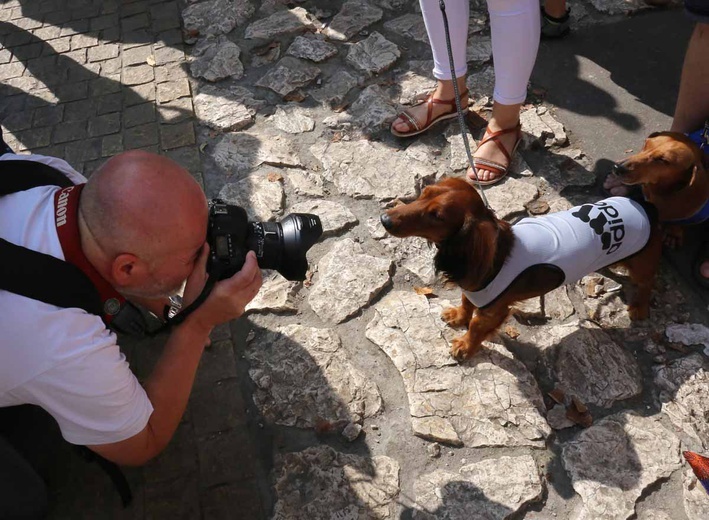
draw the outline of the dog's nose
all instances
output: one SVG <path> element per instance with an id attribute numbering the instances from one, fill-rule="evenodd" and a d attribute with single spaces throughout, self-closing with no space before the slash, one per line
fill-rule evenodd
<path id="1" fill-rule="evenodd" d="M 384 213 L 380 216 L 380 220 L 383 226 L 387 230 L 391 228 L 393 224 L 391 219 L 389 215 L 385 213 Z"/>
<path id="2" fill-rule="evenodd" d="M 612 172 L 617 175 L 623 175 L 623 174 L 627 173 L 627 168 L 622 164 L 624 163 L 614 163 L 612 168 Z"/>

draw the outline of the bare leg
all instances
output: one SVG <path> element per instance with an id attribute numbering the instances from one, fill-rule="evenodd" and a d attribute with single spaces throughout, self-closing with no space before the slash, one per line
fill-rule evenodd
<path id="1" fill-rule="evenodd" d="M 544 3 L 544 9 L 547 14 L 555 18 L 560 18 L 564 16 L 566 12 L 566 0 L 546 0 Z"/>

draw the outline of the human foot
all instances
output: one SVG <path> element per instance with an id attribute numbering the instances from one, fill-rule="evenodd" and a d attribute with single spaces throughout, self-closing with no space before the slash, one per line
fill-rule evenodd
<path id="1" fill-rule="evenodd" d="M 436 91 L 424 99 L 424 101 L 401 113 L 391 125 L 391 132 L 396 136 L 401 137 L 405 137 L 417 135 L 427 130 L 436 123 L 445 120 L 457 117 L 457 109 L 454 95 L 447 98 L 436 97 Z M 460 102 L 461 108 L 465 114 L 468 109 L 468 92 L 466 90 L 460 93 Z"/>
<path id="2" fill-rule="evenodd" d="M 475 154 L 473 160 L 477 173 L 477 181 L 484 186 L 494 184 L 502 180 L 507 173 L 514 153 L 522 137 L 520 124 L 518 122 L 514 127 L 504 129 L 496 128 L 491 121 L 488 126 Z M 476 181 L 476 175 L 469 166 L 467 173 L 469 179 Z"/>

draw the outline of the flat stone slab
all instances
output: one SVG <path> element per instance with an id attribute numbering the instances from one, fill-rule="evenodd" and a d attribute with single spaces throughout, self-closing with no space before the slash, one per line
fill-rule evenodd
<path id="1" fill-rule="evenodd" d="M 358 98 L 345 112 L 327 118 L 322 122 L 327 126 L 333 128 L 339 128 L 345 125 L 355 125 L 369 131 L 373 132 L 384 128 L 388 128 L 398 114 L 398 109 L 391 101 L 378 85 L 370 85 L 362 92 Z"/>
<path id="2" fill-rule="evenodd" d="M 322 423 L 342 423 L 341 429 L 350 422 L 361 423 L 362 419 L 376 414 L 383 405 L 378 387 L 351 364 L 338 335 L 333 329 L 321 329 L 292 324 L 272 330 L 265 330 L 263 335 L 255 338 L 249 343 L 245 355 L 250 364 L 249 373 L 256 386 L 254 402 L 266 419 L 271 423 L 308 429 L 322 427 Z"/>
<path id="3" fill-rule="evenodd" d="M 551 430 L 540 413 L 543 408 L 542 398 L 535 380 L 522 363 L 515 360 L 503 346 L 490 344 L 471 360 L 459 365 L 449 354 L 450 340 L 461 333 L 446 326 L 439 316 L 444 306 L 450 302 L 443 302 L 405 291 L 392 291 L 374 306 L 375 316 L 367 325 L 366 337 L 382 349 L 390 358 L 401 374 L 408 395 L 414 434 L 427 439 L 454 445 L 463 445 L 472 447 L 495 446 L 520 446 L 543 447 Z"/>
<path id="4" fill-rule="evenodd" d="M 691 438 L 693 442 L 697 442 L 704 449 L 709 449 L 709 373 L 705 368 L 706 363 L 701 354 L 694 354 L 678 359 L 655 369 L 655 383 L 660 390 L 659 397 L 663 412 L 667 415 L 675 426 Z"/>
<path id="5" fill-rule="evenodd" d="M 215 82 L 227 78 L 240 79 L 244 73 L 244 68 L 239 58 L 241 51 L 237 45 L 222 35 L 215 38 L 210 37 L 201 41 L 195 48 L 193 54 L 197 58 L 190 64 L 190 72 L 194 77 L 201 78 L 211 82 Z"/>
<path id="6" fill-rule="evenodd" d="M 400 91 L 398 102 L 403 105 L 411 105 L 435 90 L 436 82 L 432 75 L 433 63 L 431 60 L 415 60 L 409 62 L 406 67 L 403 67 L 404 71 L 396 76 L 395 82 Z"/>
<path id="7" fill-rule="evenodd" d="M 490 36 L 475 35 L 469 39 L 466 53 L 468 62 L 476 65 L 488 62 L 492 56 L 492 45 Z"/>
<path id="8" fill-rule="evenodd" d="M 308 301 L 311 307 L 320 318 L 330 323 L 341 323 L 355 314 L 372 301 L 390 281 L 391 260 L 368 255 L 363 251 L 362 246 L 349 237 L 336 243 L 328 253 L 319 261 L 317 278 L 311 289 Z"/>
<path id="9" fill-rule="evenodd" d="M 320 69 L 317 67 L 292 57 L 283 57 L 275 67 L 270 70 L 261 78 L 256 83 L 257 86 L 268 88 L 281 95 L 285 96 L 297 89 L 310 83 L 320 75 Z"/>
<path id="10" fill-rule="evenodd" d="M 297 105 L 278 106 L 271 120 L 278 129 L 291 134 L 297 134 L 312 131 L 315 126 L 315 121 L 308 115 L 309 111 Z"/>
<path id="11" fill-rule="evenodd" d="M 401 36 L 407 37 L 420 42 L 428 43 L 428 37 L 422 15 L 413 13 L 411 14 L 407 14 L 391 20 L 384 24 L 385 29 Z"/>
<path id="12" fill-rule="evenodd" d="M 199 93 L 193 98 L 195 113 L 202 123 L 214 129 L 225 131 L 234 131 L 241 130 L 252 123 L 257 112 L 265 103 L 253 97 L 253 93 L 246 88 L 238 86 L 224 87 L 206 84 L 200 86 Z"/>
<path id="13" fill-rule="evenodd" d="M 372 218 L 367 220 L 367 228 L 374 239 L 378 240 L 387 250 L 391 252 L 399 265 L 419 278 L 423 284 L 430 285 L 434 283 L 436 278 L 434 259 L 437 249 L 425 240 L 419 237 L 410 237 L 403 239 L 393 237 L 386 232 L 378 218 Z"/>
<path id="14" fill-rule="evenodd" d="M 279 313 L 292 312 L 296 312 L 298 308 L 295 297 L 300 283 L 287 280 L 277 272 L 274 272 L 263 279 L 262 287 L 254 298 L 245 308 L 246 312 L 274 312 Z"/>
<path id="15" fill-rule="evenodd" d="M 324 33 L 328 38 L 345 42 L 370 25 L 380 20 L 383 16 L 383 11 L 366 0 L 350 0 L 344 3 L 341 9 L 328 26 Z"/>
<path id="16" fill-rule="evenodd" d="M 250 220 L 263 221 L 269 221 L 274 220 L 282 214 L 285 200 L 285 195 L 282 183 L 271 179 L 266 172 L 250 175 L 235 182 L 225 184 L 219 193 L 219 197 L 229 203 L 239 205 L 245 209 Z"/>
<path id="17" fill-rule="evenodd" d="M 320 24 L 303 7 L 296 7 L 293 9 L 276 12 L 266 18 L 251 23 L 246 29 L 244 36 L 247 39 L 270 39 L 290 34 L 307 30 Z"/>
<path id="18" fill-rule="evenodd" d="M 285 54 L 298 58 L 307 59 L 316 62 L 322 62 L 335 55 L 338 51 L 336 46 L 319 37 L 313 36 L 297 36 L 289 47 Z"/>
<path id="19" fill-rule="evenodd" d="M 573 440 L 564 445 L 562 461 L 570 476 L 574 488 L 584 502 L 573 518 L 587 520 L 625 520 L 635 514 L 635 504 L 646 488 L 661 479 L 669 477 L 680 466 L 679 441 L 675 435 L 653 418 L 644 418 L 625 411 L 602 419 L 592 426 L 584 430 Z"/>
<path id="20" fill-rule="evenodd" d="M 398 47 L 375 30 L 369 37 L 351 46 L 346 59 L 351 64 L 356 68 L 370 75 L 378 74 L 388 69 L 394 64 L 401 54 Z"/>
<path id="21" fill-rule="evenodd" d="M 557 348 L 555 370 L 559 382 L 565 391 L 579 397 L 584 403 L 607 407 L 612 406 L 615 402 L 639 395 L 642 391 L 641 373 L 636 360 L 627 352 L 619 346 L 599 327 L 590 322 L 576 322 L 558 326 L 552 336 L 560 339 L 556 344 Z"/>
<path id="22" fill-rule="evenodd" d="M 358 85 L 358 79 L 345 70 L 338 70 L 329 78 L 323 81 L 322 87 L 309 90 L 309 94 L 318 102 L 332 106 L 341 106 L 345 97 L 351 89 Z"/>
<path id="23" fill-rule="evenodd" d="M 241 176 L 253 171 L 263 164 L 277 166 L 298 167 L 303 166 L 293 144 L 290 140 L 255 129 L 254 131 L 248 132 L 228 133 L 221 137 L 211 149 L 211 154 L 217 165 L 227 174 Z"/>
<path id="24" fill-rule="evenodd" d="M 542 499 L 543 488 L 539 472 L 533 458 L 529 455 L 512 457 L 505 456 L 463 466 L 457 473 L 445 470 L 438 470 L 421 476 L 415 481 L 416 507 L 411 518 L 417 520 L 469 520 L 478 518 L 488 520 L 504 520 L 528 503 Z"/>
<path id="25" fill-rule="evenodd" d="M 650 8 L 644 0 L 590 0 L 591 4 L 600 12 L 610 15 L 616 15 L 623 14 L 628 15 L 633 14 L 641 10 Z"/>
<path id="26" fill-rule="evenodd" d="M 673 342 L 679 342 L 685 345 L 702 345 L 704 348 L 704 353 L 709 357 L 709 327 L 699 323 L 694 324 L 671 324 L 667 326 L 665 333 L 669 340 Z"/>
<path id="27" fill-rule="evenodd" d="M 247 0 L 234 1 L 230 0 L 209 0 L 193 4 L 183 10 L 182 15 L 185 30 L 188 34 L 206 36 L 224 34 L 228 33 L 236 27 L 244 24 L 255 11 L 254 5 Z"/>
<path id="28" fill-rule="evenodd" d="M 686 467 L 683 472 L 683 494 L 684 508 L 688 519 L 693 520 L 701 520 L 709 518 L 709 501 L 708 496 L 704 488 L 697 478 L 690 467 Z"/>
<path id="29" fill-rule="evenodd" d="M 388 201 L 397 198 L 404 200 L 414 199 L 417 194 L 417 188 L 423 180 L 431 178 L 435 173 L 426 162 L 420 161 L 409 150 L 393 152 L 392 148 L 382 143 L 365 140 L 347 142 L 343 141 L 335 143 L 322 142 L 312 146 L 309 151 L 322 163 L 324 179 L 333 183 L 340 193 L 356 198 L 372 198 L 382 201 Z"/>
<path id="30" fill-rule="evenodd" d="M 485 194 L 491 207 L 493 208 L 499 218 L 506 219 L 518 214 L 527 212 L 525 206 L 537 198 L 539 193 L 537 187 L 528 182 L 509 177 L 503 183 L 485 188 Z"/>
<path id="31" fill-rule="evenodd" d="M 542 145 L 548 147 L 555 146 L 562 146 L 566 144 L 568 140 L 563 126 L 551 115 L 546 107 L 540 106 L 523 111 L 520 115 L 520 120 L 524 134 L 525 142 L 529 145 L 536 141 Z"/>
<path id="32" fill-rule="evenodd" d="M 293 169 L 289 169 L 286 173 L 285 177 L 291 185 L 297 194 L 320 198 L 325 196 L 325 192 L 323 188 L 323 182 L 322 177 L 312 172 L 303 170 Z"/>
<path id="33" fill-rule="evenodd" d="M 285 454 L 277 463 L 275 491 L 277 501 L 274 507 L 272 520 L 352 520 L 363 519 L 382 520 L 395 518 L 396 498 L 399 493 L 399 465 L 394 459 L 384 456 L 365 457 L 339 453 L 327 446 L 310 447 L 302 452 Z"/>
<path id="34" fill-rule="evenodd" d="M 322 221 L 323 231 L 323 237 L 336 235 L 342 231 L 351 227 L 358 223 L 357 217 L 345 206 L 341 204 L 327 200 L 312 200 L 295 204 L 290 207 L 290 211 L 296 213 L 310 213 L 318 215 Z"/>

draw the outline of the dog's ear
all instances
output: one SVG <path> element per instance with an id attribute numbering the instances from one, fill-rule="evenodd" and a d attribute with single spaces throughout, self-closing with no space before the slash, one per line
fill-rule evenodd
<path id="1" fill-rule="evenodd" d="M 453 282 L 475 285 L 483 281 L 492 270 L 496 249 L 496 242 L 499 230 L 495 221 L 491 220 L 476 220 L 472 216 L 468 216 L 459 231 L 439 245 L 439 249 L 434 259 L 435 268 Z"/>
<path id="2" fill-rule="evenodd" d="M 682 190 L 693 184 L 696 178 L 698 171 L 698 165 L 693 165 L 689 168 L 681 173 L 680 177 L 677 183 L 673 185 L 670 191 L 674 193 Z"/>
<path id="3" fill-rule="evenodd" d="M 648 139 L 651 138 L 659 136 L 662 133 L 660 132 L 652 132 L 648 137 Z"/>

